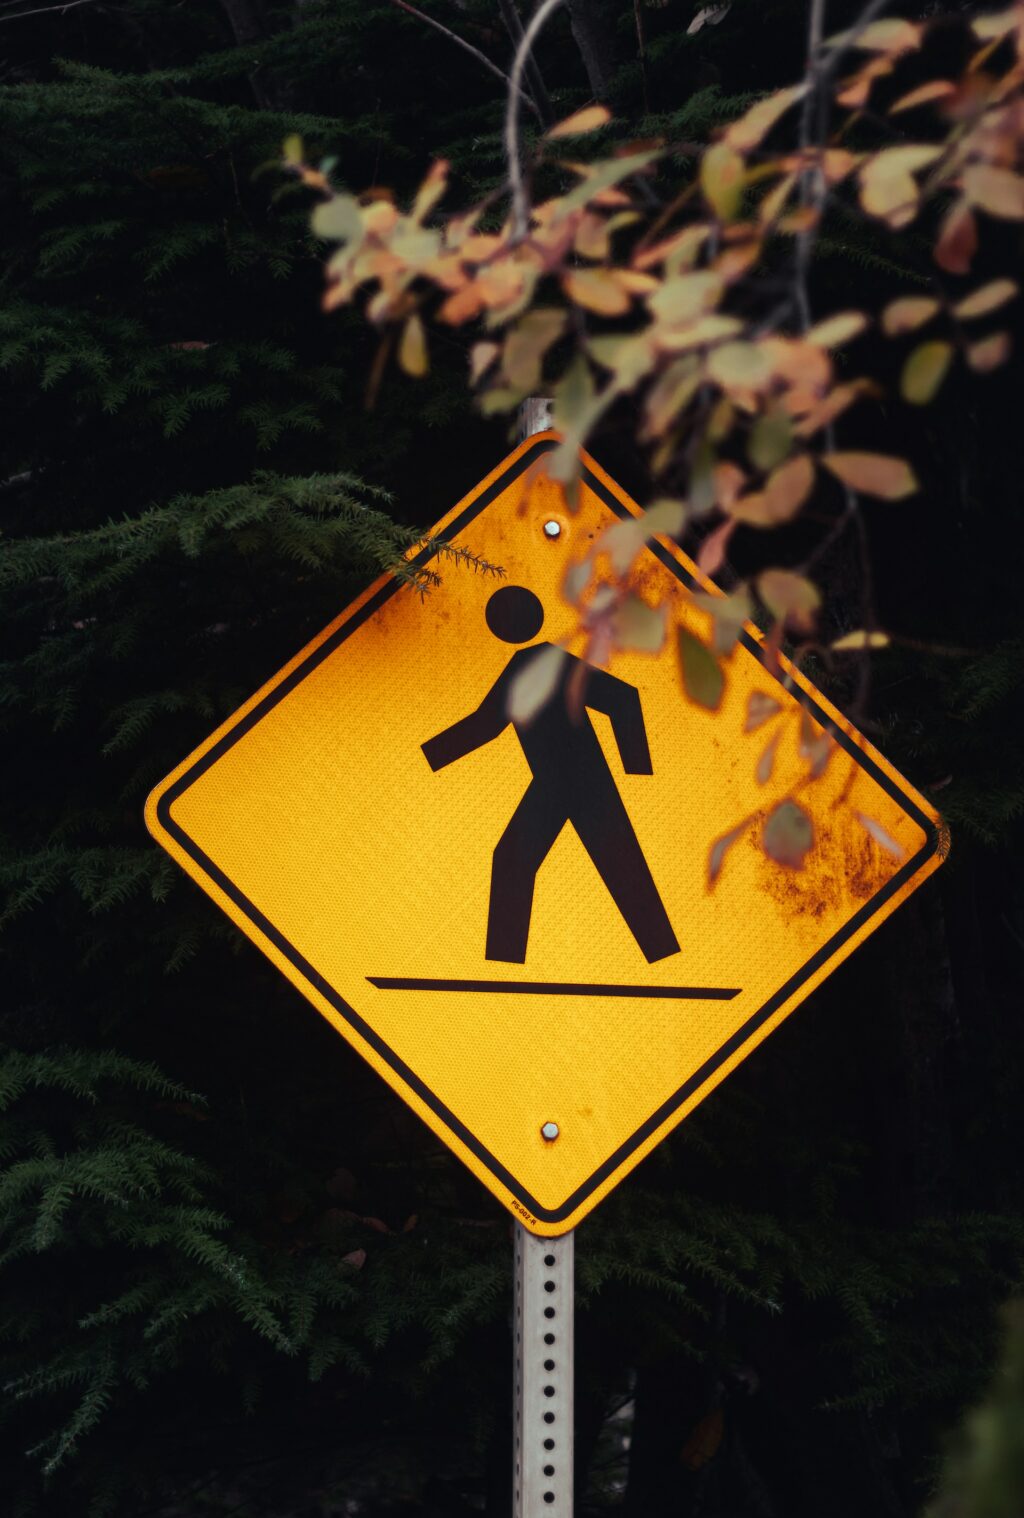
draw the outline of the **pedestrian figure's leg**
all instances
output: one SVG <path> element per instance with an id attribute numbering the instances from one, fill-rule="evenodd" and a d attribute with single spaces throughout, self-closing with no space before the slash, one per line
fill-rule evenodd
<path id="1" fill-rule="evenodd" d="M 624 805 L 616 789 L 612 785 L 587 790 L 572 809 L 571 820 L 586 850 L 648 962 L 654 962 L 679 952 L 680 947 Z"/>
<path id="2" fill-rule="evenodd" d="M 534 779 L 528 788 L 495 849 L 493 856 L 486 953 L 486 959 L 517 963 L 525 963 L 536 874 L 567 820 L 565 810 Z"/>

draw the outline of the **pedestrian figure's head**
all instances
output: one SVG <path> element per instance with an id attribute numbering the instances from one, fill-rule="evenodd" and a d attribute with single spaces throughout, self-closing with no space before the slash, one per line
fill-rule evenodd
<path id="1" fill-rule="evenodd" d="M 544 616 L 542 604 L 539 599 L 532 591 L 517 585 L 501 586 L 488 600 L 485 613 L 488 627 L 495 636 L 509 643 L 526 643 L 536 636 L 542 627 Z"/>

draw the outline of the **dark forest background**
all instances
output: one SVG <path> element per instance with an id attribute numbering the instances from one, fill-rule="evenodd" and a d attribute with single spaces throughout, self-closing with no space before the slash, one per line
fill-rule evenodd
<path id="1" fill-rule="evenodd" d="M 147 838 L 141 808 L 150 786 L 503 455 L 508 427 L 472 414 L 465 385 L 468 333 L 436 336 L 427 380 L 388 373 L 372 412 L 364 404 L 376 340 L 357 314 L 321 315 L 321 250 L 308 235 L 308 201 L 275 168 L 284 136 L 297 130 L 349 188 L 415 186 L 436 153 L 453 159 L 458 197 L 501 182 L 501 86 L 470 57 L 389 0 L 88 0 L 21 20 L 25 6 L 0 5 L 0 742 L 0 1285 L 1 1511 L 71 1518 L 369 1518 L 509 1512 L 510 1224 L 506 1214 Z M 1002 1306 L 1020 1286 L 1024 943 L 1020 365 L 990 379 L 958 378 L 924 415 L 879 408 L 875 425 L 915 461 L 923 493 L 871 516 L 880 621 L 918 643 L 879 655 L 871 695 L 872 736 L 946 814 L 954 846 L 945 867 L 578 1231 L 578 1510 L 661 1518 L 907 1518 L 930 1508 L 952 1433 L 989 1384 L 1000 1350 Z M 804 64 L 804 0 L 735 0 L 691 35 L 692 1 L 572 0 L 544 37 L 538 59 L 556 117 L 601 95 L 636 136 L 662 132 L 681 145 L 671 164 L 758 93 L 792 81 Z M 825 227 L 814 276 L 829 305 L 877 305 L 920 264 L 920 249 L 882 244 L 843 224 Z M 430 12 L 507 67 L 513 0 L 423 0 Z M 1015 1518 L 1024 1491 L 964 1481 L 941 1501 L 944 1515 Z M 645 496 L 626 414 L 595 441 L 600 460 Z M 1017 229 L 991 255 L 1002 273 L 1020 268 Z M 955 44 L 965 7 L 930 5 Z M 396 809 L 384 828 L 433 827 Z M 849 565 L 835 565 L 835 594 L 849 595 Z M 832 30 L 852 9 L 834 0 Z"/>

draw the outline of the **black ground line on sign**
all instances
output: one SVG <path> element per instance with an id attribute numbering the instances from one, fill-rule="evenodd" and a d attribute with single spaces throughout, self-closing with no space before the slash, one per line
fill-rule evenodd
<path id="1" fill-rule="evenodd" d="M 371 976 L 366 979 L 378 989 L 393 990 L 451 991 L 494 993 L 509 992 L 524 994 L 579 996 L 614 996 L 634 998 L 715 1000 L 728 1001 L 738 995 L 740 988 L 622 985 L 612 984 L 498 980 L 469 980 Z"/>

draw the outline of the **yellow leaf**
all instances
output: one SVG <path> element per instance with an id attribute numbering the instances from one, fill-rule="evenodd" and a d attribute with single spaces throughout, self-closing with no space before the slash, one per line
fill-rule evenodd
<path id="1" fill-rule="evenodd" d="M 881 325 L 884 333 L 888 336 L 895 336 L 914 330 L 929 320 L 939 309 L 939 301 L 931 297 L 911 296 L 896 299 L 887 305 L 883 312 Z"/>
<path id="2" fill-rule="evenodd" d="M 858 32 L 847 31 L 829 38 L 825 45 L 829 47 L 853 45 L 860 50 L 894 54 L 920 48 L 922 28 L 913 22 L 893 18 L 873 22 Z"/>
<path id="3" fill-rule="evenodd" d="M 903 398 L 911 404 L 926 405 L 934 398 L 948 371 L 953 355 L 952 345 L 944 341 L 932 341 L 921 344 L 911 352 L 906 361 L 901 376 L 900 387 Z"/>
<path id="4" fill-rule="evenodd" d="M 745 164 L 743 159 L 726 141 L 712 145 L 705 151 L 700 167 L 700 184 L 705 197 L 718 218 L 724 221 L 731 220 L 739 207 L 745 176 Z"/>
<path id="5" fill-rule="evenodd" d="M 782 710 L 782 705 L 776 698 L 756 690 L 749 694 L 743 729 L 745 733 L 754 732 Z"/>
<path id="6" fill-rule="evenodd" d="M 1008 169 L 989 164 L 975 164 L 968 167 L 963 173 L 963 189 L 968 202 L 998 218 L 1013 220 L 1024 220 L 1024 178 Z"/>
<path id="7" fill-rule="evenodd" d="M 731 520 L 726 520 L 711 532 L 702 542 L 697 557 L 698 566 L 705 574 L 714 575 L 723 564 L 730 539 L 737 525 Z"/>
<path id="8" fill-rule="evenodd" d="M 701 382 L 700 370 L 695 359 L 687 358 L 672 362 L 648 390 L 645 400 L 645 421 L 643 431 L 644 440 L 649 441 L 659 437 L 694 396 Z"/>
<path id="9" fill-rule="evenodd" d="M 498 415 L 510 411 L 520 404 L 523 398 L 521 391 L 505 387 L 491 387 L 482 396 L 479 403 L 480 409 L 484 416 Z"/>
<path id="10" fill-rule="evenodd" d="M 707 368 L 708 376 L 725 389 L 737 387 L 757 389 L 767 384 L 772 376 L 772 365 L 757 343 L 731 340 L 714 349 L 708 355 Z"/>
<path id="11" fill-rule="evenodd" d="M 775 222 L 782 212 L 786 202 L 798 182 L 798 174 L 790 173 L 783 176 L 776 185 L 763 199 L 758 210 L 759 219 L 763 226 Z"/>
<path id="12" fill-rule="evenodd" d="M 718 401 L 713 408 L 706 424 L 706 435 L 711 442 L 717 444 L 723 441 L 731 432 L 735 423 L 735 409 L 729 399 L 723 395 Z"/>
<path id="13" fill-rule="evenodd" d="M 595 163 L 577 166 L 582 176 L 581 183 L 557 201 L 557 214 L 559 218 L 571 215 L 575 211 L 585 208 L 590 202 L 601 203 L 602 194 L 624 179 L 640 171 L 659 157 L 661 150 L 654 148 L 616 158 L 600 160 Z"/>
<path id="14" fill-rule="evenodd" d="M 867 318 L 860 312 L 850 311 L 836 314 L 814 325 L 805 335 L 805 340 L 820 348 L 831 349 L 842 346 L 862 333 L 867 325 Z"/>
<path id="15" fill-rule="evenodd" d="M 653 350 L 647 331 L 632 336 L 620 335 L 602 335 L 591 339 L 587 347 L 597 362 L 613 372 L 615 389 L 620 392 L 631 390 L 644 378 L 648 377 L 653 361 Z"/>
<path id="16" fill-rule="evenodd" d="M 623 289 L 632 294 L 641 295 L 648 295 L 660 289 L 660 283 L 656 277 L 648 274 L 628 269 L 616 268 L 610 271 L 614 279 Z"/>
<path id="17" fill-rule="evenodd" d="M 898 859 L 904 859 L 906 852 L 902 845 L 891 836 L 876 819 L 855 811 L 854 815 L 869 834 L 885 851 Z"/>
<path id="18" fill-rule="evenodd" d="M 614 633 L 616 644 L 624 649 L 650 653 L 658 653 L 664 644 L 666 628 L 665 607 L 652 607 L 635 595 L 629 594 L 617 610 L 614 619 Z"/>
<path id="19" fill-rule="evenodd" d="M 723 281 L 718 275 L 710 271 L 700 271 L 676 276 L 665 281 L 649 298 L 648 307 L 659 321 L 678 325 L 702 314 L 716 305 L 723 291 Z"/>
<path id="20" fill-rule="evenodd" d="M 311 228 L 315 236 L 327 240 L 347 242 L 361 241 L 364 234 L 364 220 L 357 202 L 352 196 L 342 194 L 334 196 L 316 206 L 311 216 Z"/>
<path id="21" fill-rule="evenodd" d="M 1009 356 L 1011 349 L 1011 342 L 1008 332 L 1000 331 L 970 346 L 967 352 L 967 361 L 971 368 L 977 372 L 984 373 L 999 367 Z"/>
<path id="22" fill-rule="evenodd" d="M 562 333 L 566 324 L 566 312 L 551 308 L 535 308 L 519 320 L 506 336 L 502 364 L 503 372 L 510 385 L 527 393 L 536 390 L 540 384 L 543 359 L 549 347 Z"/>
<path id="23" fill-rule="evenodd" d="M 832 649 L 839 652 L 856 651 L 885 647 L 889 645 L 890 641 L 889 635 L 881 631 L 873 630 L 856 630 L 841 636 L 830 645 Z"/>
<path id="24" fill-rule="evenodd" d="M 707 710 L 717 710 L 721 703 L 725 685 L 725 676 L 720 664 L 711 649 L 697 637 L 681 625 L 677 630 L 677 644 L 683 687 L 688 698 Z"/>
<path id="25" fill-rule="evenodd" d="M 594 551 L 607 554 L 615 574 L 621 578 L 627 574 L 646 543 L 646 534 L 640 520 L 630 517 L 616 522 L 604 531 L 599 539 Z"/>
<path id="26" fill-rule="evenodd" d="M 664 497 L 658 499 L 647 507 L 641 520 L 645 532 L 649 537 L 658 534 L 672 538 L 676 537 L 682 532 L 686 519 L 686 507 L 684 502 L 676 499 Z"/>
<path id="27" fill-rule="evenodd" d="M 961 320 L 970 320 L 990 313 L 1018 295 L 1019 287 L 1014 280 L 1005 278 L 995 280 L 981 287 L 965 298 L 953 307 L 954 315 Z"/>
<path id="28" fill-rule="evenodd" d="M 730 595 L 695 593 L 690 597 L 694 605 L 705 612 L 713 619 L 712 642 L 713 651 L 721 655 L 730 653 L 752 612 L 752 604 L 745 587 L 741 586 Z"/>
<path id="29" fill-rule="evenodd" d="M 788 521 L 796 514 L 810 492 L 814 481 L 814 469 L 809 455 L 801 454 L 781 464 L 772 471 L 767 480 L 764 493 L 775 521 Z"/>
<path id="30" fill-rule="evenodd" d="M 499 344 L 491 342 L 480 342 L 474 344 L 470 352 L 470 376 L 471 384 L 475 385 L 493 362 L 501 350 Z"/>
<path id="31" fill-rule="evenodd" d="M 826 148 L 821 154 L 821 163 L 826 181 L 830 187 L 840 182 L 850 174 L 861 162 L 864 155 L 854 153 L 846 149 L 836 148 Z"/>
<path id="32" fill-rule="evenodd" d="M 816 613 L 821 603 L 820 593 L 815 585 L 803 576 L 787 570 L 770 569 L 761 572 L 757 579 L 757 587 L 764 604 L 776 619 L 787 622 L 803 631 L 810 631 L 813 627 Z"/>
<path id="33" fill-rule="evenodd" d="M 725 460 L 716 462 L 712 467 L 712 478 L 715 502 L 728 512 L 747 481 L 744 471 L 731 461 Z"/>
<path id="34" fill-rule="evenodd" d="M 546 140 L 556 140 L 568 137 L 584 135 L 605 125 L 611 120 L 611 112 L 604 106 L 597 103 L 579 110 L 555 125 L 545 134 Z"/>
<path id="35" fill-rule="evenodd" d="M 977 244 L 977 227 L 975 217 L 965 200 L 958 200 L 951 207 L 944 218 L 934 253 L 935 261 L 947 272 L 955 274 L 965 274 L 969 272 Z"/>
<path id="36" fill-rule="evenodd" d="M 298 167 L 304 162 L 304 145 L 301 135 L 293 133 L 286 137 L 283 143 L 282 150 L 284 162 L 290 167 Z"/>
<path id="37" fill-rule="evenodd" d="M 767 855 L 778 863 L 788 868 L 801 869 L 814 841 L 813 823 L 807 813 L 794 801 L 787 799 L 774 808 L 766 820 L 762 835 L 763 846 Z"/>
<path id="38" fill-rule="evenodd" d="M 771 473 L 763 490 L 742 497 L 725 507 L 735 520 L 760 528 L 775 527 L 791 520 L 800 508 L 812 488 L 814 477 L 813 465 L 808 455 L 800 455 L 782 464 Z"/>
<path id="39" fill-rule="evenodd" d="M 672 275 L 691 268 L 711 231 L 710 224 L 699 224 L 687 227 L 675 234 L 647 248 L 642 248 L 634 254 L 632 262 L 635 268 L 645 270 L 659 263 L 665 263 L 667 271 Z"/>
<path id="40" fill-rule="evenodd" d="M 575 234 L 574 245 L 575 251 L 583 257 L 601 262 L 609 256 L 610 243 L 607 219 L 592 212 L 586 212 L 582 218 Z"/>
<path id="41" fill-rule="evenodd" d="M 726 283 L 731 284 L 740 278 L 760 260 L 763 244 L 759 241 L 750 241 L 737 246 L 728 247 L 715 258 L 713 267 Z"/>
<path id="42" fill-rule="evenodd" d="M 889 114 L 896 114 L 916 107 L 923 104 L 955 94 L 957 88 L 952 82 L 943 80 L 934 80 L 918 87 L 896 101 L 889 109 Z"/>
<path id="43" fill-rule="evenodd" d="M 1022 18 L 1020 6 L 1016 4 L 1004 11 L 978 17 L 971 22 L 972 29 L 979 40 L 997 39 L 1022 26 Z"/>
<path id="44" fill-rule="evenodd" d="M 417 193 L 411 213 L 412 220 L 417 223 L 421 222 L 443 195 L 447 187 L 447 179 L 449 164 L 447 160 L 439 159 L 432 164 Z"/>
<path id="45" fill-rule="evenodd" d="M 686 326 L 655 329 L 654 338 L 660 348 L 674 352 L 682 352 L 711 343 L 736 334 L 742 330 L 743 324 L 738 318 L 721 315 L 709 315 Z"/>
<path id="46" fill-rule="evenodd" d="M 614 278 L 611 271 L 603 269 L 579 269 L 567 271 L 562 280 L 563 288 L 567 296 L 576 303 L 598 314 L 610 316 L 625 314 L 631 307 L 631 297 Z"/>
<path id="47" fill-rule="evenodd" d="M 871 391 L 872 387 L 867 381 L 861 380 L 835 386 L 822 400 L 811 408 L 794 426 L 794 434 L 801 438 L 807 438 L 836 419 L 844 411 L 860 396 Z"/>
<path id="48" fill-rule="evenodd" d="M 715 840 L 709 852 L 707 871 L 709 889 L 713 887 L 721 871 L 725 856 L 728 850 L 744 833 L 751 819 L 747 818 L 738 826 Z"/>
<path id="49" fill-rule="evenodd" d="M 919 190 L 912 174 L 938 158 L 942 149 L 936 145 L 910 144 L 883 150 L 870 158 L 860 171 L 861 203 L 866 212 L 883 220 L 892 228 L 897 229 L 911 223 L 918 212 Z"/>
<path id="50" fill-rule="evenodd" d="M 758 417 L 751 430 L 747 444 L 747 454 L 752 464 L 761 471 L 768 471 L 776 467 L 790 452 L 793 436 L 792 420 L 781 410 L 773 410 Z"/>
<path id="51" fill-rule="evenodd" d="M 566 655 L 564 649 L 549 644 L 541 647 L 514 678 L 509 689 L 507 711 L 509 719 L 515 724 L 528 724 L 553 695 L 558 685 Z"/>
<path id="52" fill-rule="evenodd" d="M 867 104 L 873 83 L 877 79 L 890 75 L 895 68 L 891 57 L 884 55 L 876 55 L 872 60 L 843 82 L 836 96 L 837 103 L 858 110 Z"/>
<path id="53" fill-rule="evenodd" d="M 854 490 L 886 500 L 900 500 L 916 492 L 919 487 L 915 476 L 907 461 L 897 457 L 873 453 L 852 451 L 848 452 L 833 452 L 822 455 L 821 462 L 838 478 Z"/>
<path id="54" fill-rule="evenodd" d="M 422 322 L 418 315 L 414 314 L 405 322 L 399 346 L 398 355 L 400 366 L 408 374 L 414 377 L 422 377 L 428 372 L 429 364 L 425 334 Z"/>
<path id="55" fill-rule="evenodd" d="M 791 106 L 801 99 L 806 92 L 807 85 L 801 84 L 780 91 L 755 104 L 742 117 L 727 127 L 722 140 L 736 152 L 746 152 L 758 146 L 771 128 Z"/>

